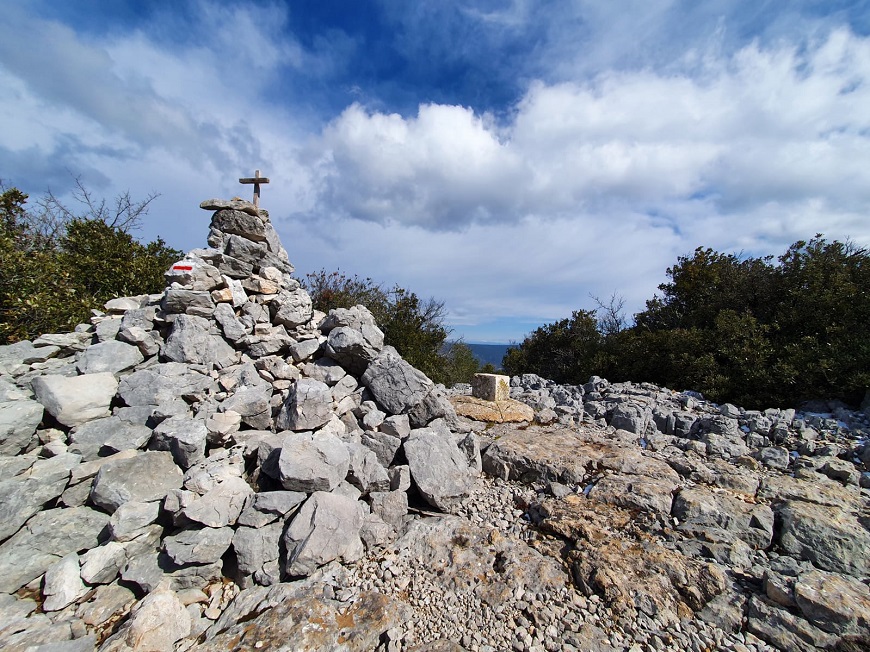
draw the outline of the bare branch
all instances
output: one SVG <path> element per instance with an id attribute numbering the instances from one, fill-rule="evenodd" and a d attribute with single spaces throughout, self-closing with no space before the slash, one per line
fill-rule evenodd
<path id="1" fill-rule="evenodd" d="M 617 334 L 626 328 L 627 322 L 624 312 L 625 299 L 614 291 L 606 303 L 596 296 L 591 294 L 589 296 L 594 300 L 597 305 L 595 312 L 597 318 L 599 331 L 605 336 Z"/>

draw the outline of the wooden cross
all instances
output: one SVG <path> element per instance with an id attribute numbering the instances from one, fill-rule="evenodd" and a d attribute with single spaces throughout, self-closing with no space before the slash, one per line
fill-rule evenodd
<path id="1" fill-rule="evenodd" d="M 254 184 L 253 205 L 258 208 L 260 193 L 260 184 L 269 184 L 270 178 L 260 177 L 260 170 L 255 170 L 255 177 L 245 178 L 240 178 L 239 181 L 242 184 Z"/>

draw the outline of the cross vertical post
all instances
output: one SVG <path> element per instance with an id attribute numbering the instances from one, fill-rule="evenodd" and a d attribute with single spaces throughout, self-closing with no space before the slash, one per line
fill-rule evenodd
<path id="1" fill-rule="evenodd" d="M 254 184 L 253 203 L 255 207 L 259 207 L 260 188 L 260 184 L 268 184 L 271 179 L 260 176 L 260 171 L 259 169 L 255 171 L 255 176 L 247 178 L 240 178 L 238 183 L 245 184 Z"/>

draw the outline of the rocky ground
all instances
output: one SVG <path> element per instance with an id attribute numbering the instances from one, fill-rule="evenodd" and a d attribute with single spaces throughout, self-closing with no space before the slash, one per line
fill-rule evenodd
<path id="1" fill-rule="evenodd" d="M 241 200 L 204 202 L 213 214 L 207 249 L 194 250 L 169 270 L 164 294 L 114 300 L 76 331 L 0 347 L 0 649 L 19 652 L 77 652 L 135 650 L 759 650 L 870 649 L 868 414 L 829 404 L 760 412 L 710 403 L 691 393 L 593 378 L 584 386 L 558 386 L 539 377 L 485 378 L 475 387 L 439 388 L 387 345 L 368 311 L 361 308 L 315 313 L 265 212 Z"/>

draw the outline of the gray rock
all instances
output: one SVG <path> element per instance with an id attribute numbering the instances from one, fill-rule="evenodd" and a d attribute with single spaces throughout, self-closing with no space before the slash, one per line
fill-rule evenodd
<path id="1" fill-rule="evenodd" d="M 452 405 L 446 397 L 446 393 L 443 388 L 435 387 L 418 403 L 411 408 L 408 413 L 411 425 L 415 427 L 424 427 L 434 420 L 443 418 L 452 423 L 458 418 Z"/>
<path id="2" fill-rule="evenodd" d="M 812 625 L 805 620 L 773 604 L 758 596 L 754 596 L 750 599 L 746 629 L 759 638 L 783 650 L 793 650 L 801 652 L 814 652 L 817 648 L 832 649 L 837 639 Z"/>
<path id="3" fill-rule="evenodd" d="M 435 385 L 424 374 L 413 367 L 402 358 L 394 348 L 386 345 L 377 358 L 369 364 L 361 379 L 363 385 L 368 388 L 379 404 L 392 414 L 407 413 L 430 393 Z"/>
<path id="4" fill-rule="evenodd" d="M 211 528 L 218 528 L 235 524 L 254 490 L 242 479 L 238 477 L 228 477 L 181 510 L 182 515 L 190 521 L 196 522 Z"/>
<path id="5" fill-rule="evenodd" d="M 260 385 L 241 387 L 234 394 L 223 401 L 220 408 L 224 411 L 232 411 L 239 414 L 243 423 L 255 429 L 268 429 L 272 422 L 270 401 L 272 396 L 272 386 L 264 383 Z"/>
<path id="6" fill-rule="evenodd" d="M 769 506 L 762 504 L 751 504 L 725 493 L 715 493 L 703 487 L 683 488 L 674 498 L 672 514 L 681 521 L 680 530 L 693 530 L 699 526 L 718 528 L 732 534 L 757 549 L 767 549 L 771 544 L 773 538 L 774 516 Z"/>
<path id="7" fill-rule="evenodd" d="M 70 443 L 69 448 L 70 452 L 79 453 L 84 461 L 92 461 L 103 455 L 113 454 L 125 450 L 134 450 L 144 447 L 148 442 L 152 435 L 151 429 L 141 425 L 137 425 L 124 421 L 117 417 L 108 417 L 87 422 L 77 427 L 71 431 L 69 437 Z"/>
<path id="8" fill-rule="evenodd" d="M 788 468 L 791 460 L 788 449 L 781 447 L 767 447 L 761 449 L 758 454 L 758 458 L 761 463 L 771 468 L 784 471 Z"/>
<path id="9" fill-rule="evenodd" d="M 412 432 L 404 444 L 404 449 L 410 468 L 412 478 L 424 499 L 438 509 L 446 510 L 455 505 L 470 491 L 474 483 L 474 476 L 468 466 L 468 461 L 465 455 L 452 440 L 429 429 L 419 429 Z"/>
<path id="10" fill-rule="evenodd" d="M 409 435 L 411 430 L 410 421 L 407 415 L 393 415 L 385 418 L 383 422 L 379 427 L 380 431 L 393 437 L 403 439 Z"/>
<path id="11" fill-rule="evenodd" d="M 40 576 L 53 564 L 61 558 L 71 553 L 96 547 L 99 543 L 98 538 L 108 522 L 108 515 L 85 507 L 47 509 L 31 518 L 24 527 L 0 546 L 0 592 L 12 593 Z"/>
<path id="12" fill-rule="evenodd" d="M 615 407 L 611 417 L 610 424 L 615 428 L 625 430 L 632 433 L 643 435 L 646 431 L 652 419 L 652 414 L 649 409 L 632 403 L 621 403 Z"/>
<path id="13" fill-rule="evenodd" d="M 176 288 L 167 288 L 165 292 L 161 306 L 165 314 L 180 314 L 187 313 L 192 314 L 211 313 L 215 307 L 214 303 L 211 298 L 210 292 L 202 290 L 197 291 L 188 289 Z"/>
<path id="14" fill-rule="evenodd" d="M 308 322 L 314 312 L 310 295 L 302 288 L 292 291 L 283 290 L 276 295 L 274 300 L 270 304 L 270 310 L 273 322 L 289 328 L 294 328 Z"/>
<path id="15" fill-rule="evenodd" d="M 231 544 L 233 539 L 233 529 L 229 527 L 212 528 L 208 527 L 200 529 L 188 529 L 164 539 L 164 550 L 174 563 L 181 567 L 192 564 L 209 564 L 218 562 Z"/>
<path id="16" fill-rule="evenodd" d="M 25 399 L 0 402 L 0 455 L 17 455 L 25 449 L 30 443 L 31 439 L 42 419 L 44 410 L 43 405 L 39 402 Z"/>
<path id="17" fill-rule="evenodd" d="M 285 516 L 290 513 L 307 498 L 306 493 L 290 491 L 268 491 L 254 494 L 249 504 L 238 518 L 238 524 L 255 528 L 263 527 Z"/>
<path id="18" fill-rule="evenodd" d="M 330 330 L 325 349 L 327 354 L 348 369 L 353 374 L 362 374 L 372 360 L 376 359 L 382 347 L 383 334 L 380 338 L 381 346 L 376 346 L 365 338 L 362 332 L 346 326 L 340 326 Z"/>
<path id="19" fill-rule="evenodd" d="M 380 464 L 386 468 L 392 465 L 397 452 L 401 446 L 401 440 L 385 433 L 376 432 L 366 432 L 362 434 L 361 439 L 363 445 L 375 453 Z"/>
<path id="20" fill-rule="evenodd" d="M 406 490 L 398 490 L 394 491 L 372 492 L 369 495 L 372 513 L 380 517 L 383 521 L 387 523 L 397 530 L 401 529 L 404 522 L 404 518 L 408 512 L 408 499 Z"/>
<path id="21" fill-rule="evenodd" d="M 227 234 L 234 234 L 255 242 L 267 242 L 265 227 L 267 222 L 260 218 L 259 213 L 254 214 L 248 206 L 242 206 L 240 210 L 228 207 L 217 210 L 213 216 L 211 226 Z M 251 212 L 242 212 L 246 209 Z"/>
<path id="22" fill-rule="evenodd" d="M 347 373 L 343 367 L 332 358 L 324 356 L 320 358 L 315 362 L 306 364 L 303 369 L 304 376 L 318 380 L 330 386 L 337 384 Z"/>
<path id="23" fill-rule="evenodd" d="M 870 640 L 870 593 L 864 583 L 852 577 L 813 570 L 799 576 L 794 586 L 795 602 L 802 615 L 814 625 L 826 632 L 842 635 L 850 635 L 862 637 L 865 641 Z"/>
<path id="24" fill-rule="evenodd" d="M 294 518 L 284 536 L 284 540 L 287 550 L 287 573 L 292 576 L 309 575 L 318 567 L 335 559 L 341 559 L 350 562 L 359 558 L 364 552 L 359 533 L 363 520 L 363 515 L 355 500 L 339 495 L 319 491 L 312 494 Z"/>
<path id="25" fill-rule="evenodd" d="M 282 533 L 284 529 L 284 522 L 280 521 L 259 527 L 238 527 L 233 535 L 232 544 L 236 554 L 239 571 L 244 575 L 252 575 L 263 570 L 264 566 L 279 559 L 279 550 Z"/>
<path id="26" fill-rule="evenodd" d="M 192 370 L 186 364 L 172 362 L 156 365 L 134 373 L 121 379 L 117 392 L 128 406 L 158 405 L 188 396 L 196 396 L 211 386 L 213 382 L 209 376 Z"/>
<path id="27" fill-rule="evenodd" d="M 34 347 L 53 346 L 59 347 L 62 351 L 70 353 L 83 350 L 91 344 L 92 334 L 87 332 L 70 332 L 64 333 L 43 334 L 33 342 Z"/>
<path id="28" fill-rule="evenodd" d="M 115 374 L 133 368 L 144 360 L 144 356 L 136 346 L 112 339 L 95 344 L 87 348 L 81 355 L 76 364 L 78 371 L 82 374 L 92 374 L 106 372 Z"/>
<path id="29" fill-rule="evenodd" d="M 666 515 L 670 515 L 673 497 L 673 493 L 677 486 L 673 481 L 665 478 L 653 478 L 640 475 L 612 474 L 604 476 L 589 492 L 589 498 L 628 509 L 634 509 Z"/>
<path id="30" fill-rule="evenodd" d="M 176 464 L 183 469 L 187 469 L 205 459 L 205 451 L 208 434 L 208 429 L 203 421 L 182 417 L 172 417 L 163 421 L 154 429 L 150 445 L 152 449 L 171 452 Z"/>
<path id="31" fill-rule="evenodd" d="M 350 460 L 348 451 L 344 443 L 334 435 L 315 433 L 290 433 L 283 440 L 278 462 L 278 478 L 285 489 L 309 493 L 317 491 L 331 491 L 347 476 Z"/>
<path id="32" fill-rule="evenodd" d="M 411 481 L 410 468 L 406 465 L 398 465 L 389 468 L 388 473 L 390 477 L 391 483 L 390 487 L 391 491 L 407 491 L 411 486 Z"/>
<path id="33" fill-rule="evenodd" d="M 143 308 L 128 310 L 123 315 L 119 332 L 127 329 L 136 328 L 140 328 L 146 331 L 151 331 L 154 327 L 154 323 L 156 316 L 156 306 L 143 307 Z"/>
<path id="34" fill-rule="evenodd" d="M 310 339 L 300 341 L 290 346 L 289 352 L 292 357 L 294 362 L 300 362 L 310 358 L 320 349 L 321 345 L 319 339 Z"/>
<path id="35" fill-rule="evenodd" d="M 131 652 L 135 650 L 174 650 L 176 643 L 190 634 L 191 618 L 184 605 L 172 590 L 160 589 L 151 593 L 135 606 L 129 618 L 117 633 L 108 639 L 100 648 L 101 652 Z"/>
<path id="36" fill-rule="evenodd" d="M 209 264 L 197 254 L 204 250 L 193 250 L 185 259 L 173 264 L 164 276 L 167 287 L 175 283 L 195 291 L 208 291 L 220 286 L 221 282 L 220 270 Z"/>
<path id="37" fill-rule="evenodd" d="M 41 510 L 44 505 L 62 494 L 68 483 L 69 470 L 53 478 L 40 479 L 24 476 L 14 477 L 0 482 L 0 542 L 16 533 L 28 519 Z"/>
<path id="38" fill-rule="evenodd" d="M 169 452 L 150 451 L 140 453 L 131 458 L 112 461 L 103 465 L 95 477 L 91 491 L 90 498 L 94 504 L 111 513 L 126 502 L 150 502 L 160 500 L 171 490 L 181 488 L 183 475 Z"/>
<path id="39" fill-rule="evenodd" d="M 81 565 L 80 573 L 81 579 L 89 585 L 102 584 L 107 584 L 114 581 L 125 564 L 127 560 L 125 548 L 122 544 L 116 541 L 110 541 L 85 553 L 80 559 Z"/>
<path id="40" fill-rule="evenodd" d="M 248 333 L 248 330 L 236 316 L 234 311 L 230 304 L 226 303 L 220 303 L 215 307 L 214 314 L 214 318 L 221 326 L 225 338 L 233 342 L 237 341 Z"/>
<path id="41" fill-rule="evenodd" d="M 332 398 L 328 385 L 316 380 L 303 378 L 294 383 L 276 419 L 276 428 L 283 430 L 309 430 L 318 428 L 328 422 L 332 415 Z"/>
<path id="42" fill-rule="evenodd" d="M 129 344 L 136 346 L 142 355 L 149 358 L 159 352 L 160 348 L 163 343 L 162 339 L 157 331 L 147 331 L 138 327 L 133 327 L 124 329 L 118 332 L 118 339 Z"/>
<path id="43" fill-rule="evenodd" d="M 261 212 L 267 216 L 267 211 L 262 211 L 256 206 L 250 202 L 237 198 L 231 200 L 211 199 L 204 201 L 200 204 L 200 208 L 207 210 L 218 211 L 222 211 L 229 208 L 232 211 L 240 211 L 252 216 L 259 217 Z"/>
<path id="44" fill-rule="evenodd" d="M 173 323 L 173 327 L 162 352 L 165 357 L 171 361 L 222 367 L 228 366 L 234 362 L 236 358 L 235 350 L 221 337 L 210 333 L 210 322 L 204 318 L 192 315 L 183 314 L 177 316 Z"/>
<path id="45" fill-rule="evenodd" d="M 779 544 L 783 551 L 798 558 L 807 560 L 823 570 L 861 577 L 865 576 L 870 568 L 870 533 L 849 513 L 833 507 L 827 507 L 799 501 L 788 501 L 777 508 L 777 516 L 780 523 Z"/>
<path id="46" fill-rule="evenodd" d="M 118 389 L 118 382 L 112 373 L 104 372 L 73 377 L 55 376 L 43 376 L 33 379 L 32 386 L 38 400 L 52 416 L 65 426 L 76 426 L 90 420 L 109 416 L 109 408 L 111 401 Z"/>
<path id="47" fill-rule="evenodd" d="M 350 459 L 347 480 L 361 491 L 364 496 L 373 491 L 387 491 L 391 485 L 386 468 L 380 463 L 376 454 L 361 443 L 346 443 L 345 445 L 350 455 Z"/>
<path id="48" fill-rule="evenodd" d="M 63 609 L 83 596 L 88 591 L 80 578 L 79 557 L 74 551 L 51 565 L 46 571 L 43 586 L 43 592 L 44 598 L 43 607 L 44 611 L 57 611 Z"/>
<path id="49" fill-rule="evenodd" d="M 130 501 L 119 506 L 110 517 L 109 524 L 110 537 L 113 541 L 124 542 L 130 541 L 143 534 L 146 528 L 157 521 L 161 505 L 157 502 L 134 502 Z"/>

